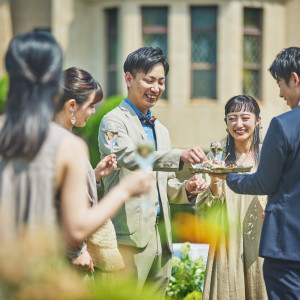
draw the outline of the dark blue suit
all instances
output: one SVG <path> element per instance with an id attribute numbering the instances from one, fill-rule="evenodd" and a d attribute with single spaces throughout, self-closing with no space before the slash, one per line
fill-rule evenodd
<path id="1" fill-rule="evenodd" d="M 235 193 L 268 195 L 268 202 L 265 211 L 266 213 L 262 230 L 259 255 L 266 258 L 265 264 L 280 262 L 288 265 L 292 261 L 298 273 L 298 289 L 300 285 L 300 178 L 300 107 L 274 118 L 271 122 L 262 147 L 260 162 L 256 173 L 250 175 L 240 174 L 229 174 L 227 177 L 227 184 Z M 282 296 L 270 295 L 268 287 L 268 273 L 277 271 L 264 267 L 264 274 L 269 297 L 272 299 L 279 299 Z M 281 298 L 284 299 L 300 299 L 300 292 L 297 298 Z M 285 269 L 281 267 L 278 269 Z"/>

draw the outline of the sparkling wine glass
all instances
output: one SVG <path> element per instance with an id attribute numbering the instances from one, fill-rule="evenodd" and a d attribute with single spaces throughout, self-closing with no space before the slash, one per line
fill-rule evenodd
<path id="1" fill-rule="evenodd" d="M 214 161 L 220 162 L 222 161 L 223 153 L 223 144 L 222 146 L 221 142 L 212 142 L 210 146 L 210 152 L 212 153 Z M 215 183 L 217 184 L 220 183 L 220 184 L 224 183 L 224 180 L 219 179 L 219 181 Z"/>
<path id="2" fill-rule="evenodd" d="M 152 141 L 146 141 L 146 142 L 137 146 L 136 153 L 136 160 L 138 164 L 140 169 L 147 171 L 149 171 L 149 172 L 153 170 L 154 155 L 153 152 L 154 151 L 153 144 L 150 142 Z"/>
<path id="3" fill-rule="evenodd" d="M 104 131 L 106 140 L 110 147 L 111 154 L 113 154 L 114 149 L 114 145 L 116 144 L 118 137 L 118 128 L 116 124 L 114 123 L 109 123 L 104 126 L 103 131 Z"/>
<path id="4" fill-rule="evenodd" d="M 192 168 L 195 169 L 199 169 L 201 167 L 201 163 L 197 163 L 199 164 L 191 164 Z M 194 195 L 204 192 L 202 191 L 197 189 L 193 191 L 190 193 Z M 193 174 L 199 176 L 201 175 L 197 172 L 196 172 Z"/>
<path id="5" fill-rule="evenodd" d="M 213 142 L 215 143 L 211 143 L 210 148 L 210 150 L 213 155 L 215 161 L 220 161 L 222 160 L 223 152 L 223 145 L 219 142 Z"/>
<path id="6" fill-rule="evenodd" d="M 110 151 L 112 155 L 114 151 L 114 145 L 116 144 L 118 137 L 118 128 L 116 124 L 114 123 L 107 123 L 106 125 L 105 123 L 103 130 L 105 134 L 105 138 L 107 142 L 110 147 Z M 120 168 L 117 167 L 115 170 L 119 170 Z"/>

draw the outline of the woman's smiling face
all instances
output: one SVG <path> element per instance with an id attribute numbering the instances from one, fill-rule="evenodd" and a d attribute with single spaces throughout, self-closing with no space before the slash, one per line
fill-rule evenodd
<path id="1" fill-rule="evenodd" d="M 95 109 L 95 105 L 94 100 L 96 91 L 94 90 L 95 91 L 91 92 L 88 98 L 82 105 L 78 106 L 78 108 L 75 112 L 75 114 L 76 122 L 74 126 L 79 127 L 84 127 L 86 124 L 88 120 L 91 115 L 95 114 L 96 110 Z"/>
<path id="2" fill-rule="evenodd" d="M 253 137 L 255 127 L 259 124 L 260 120 L 260 118 L 256 119 L 256 115 L 252 112 L 246 111 L 241 111 L 239 112 L 231 112 L 227 114 L 226 119 L 227 127 L 229 131 L 229 132 L 234 139 L 234 140 L 241 141 L 247 141 L 251 138 Z"/>

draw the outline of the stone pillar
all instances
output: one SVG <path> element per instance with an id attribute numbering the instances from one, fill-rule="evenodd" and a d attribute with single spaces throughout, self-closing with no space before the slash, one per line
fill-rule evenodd
<path id="1" fill-rule="evenodd" d="M 75 16 L 74 7 L 74 0 L 63 0 L 65 1 L 57 0 L 52 0 L 51 15 L 51 22 L 52 32 L 55 37 L 65 52 L 69 45 L 69 37 L 70 37 L 69 33 L 71 25 L 74 20 Z"/>
<path id="2" fill-rule="evenodd" d="M 169 86 L 168 91 L 168 101 L 173 107 L 185 105 L 190 101 L 191 79 L 191 38 L 189 5 L 183 1 L 181 2 L 171 2 L 169 10 L 168 37 L 168 60 L 170 65 L 170 69 L 168 77 L 168 82 Z"/>
<path id="3" fill-rule="evenodd" d="M 286 27 L 285 8 L 283 4 L 277 3 L 265 3 L 263 7 L 263 38 L 262 45 L 263 43 L 262 62 L 262 96 L 261 109 L 263 118 L 262 123 L 264 128 L 267 129 L 271 118 L 287 110 L 288 108 L 283 100 L 279 96 L 279 89 L 275 81 L 268 70 L 276 56 L 283 48 L 287 46 L 286 41 L 287 32 Z M 267 133 L 265 129 L 263 133 Z"/>
<path id="4" fill-rule="evenodd" d="M 287 22 L 286 26 L 287 44 L 289 46 L 295 46 L 300 47 L 300 40 L 299 29 L 298 29 L 300 22 L 300 1 L 298 0 L 289 0 L 291 1 L 286 1 L 286 18 Z"/>
<path id="5" fill-rule="evenodd" d="M 87 17 L 89 21 L 88 31 L 87 35 L 89 36 L 89 45 L 92 47 L 88 47 L 87 51 L 88 61 L 87 59 L 88 68 L 89 72 L 98 80 L 104 91 L 105 95 L 107 90 L 106 83 L 106 70 L 107 58 L 106 54 L 107 50 L 106 27 L 106 22 L 105 7 L 98 3 L 93 3 L 88 6 L 87 11 Z"/>
<path id="6" fill-rule="evenodd" d="M 123 2 L 120 7 L 120 13 L 119 17 L 120 23 L 120 46 L 121 54 L 120 52 L 121 62 L 121 66 L 122 66 L 128 54 L 137 49 L 142 47 L 142 19 L 141 14 L 140 7 L 137 2 L 131 1 Z M 124 74 L 123 69 L 119 73 L 119 83 L 123 94 L 126 95 L 127 91 L 124 81 Z"/>
<path id="7" fill-rule="evenodd" d="M 4 59 L 7 48 L 10 41 L 13 36 L 12 27 L 12 22 L 11 18 L 9 0 L 0 0 L 0 25 L 1 23 L 0 30 L 0 41 L 1 39 L 0 48 L 0 78 L 4 75 L 5 71 L 5 66 Z"/>
<path id="8" fill-rule="evenodd" d="M 10 0 L 13 28 L 14 35 L 16 35 L 27 31 L 31 31 L 37 28 L 42 29 L 51 29 L 51 0 Z"/>
<path id="9" fill-rule="evenodd" d="M 217 51 L 217 98 L 223 108 L 227 100 L 234 95 L 240 94 L 242 90 L 242 80 L 243 58 L 243 9 L 240 1 L 223 1 L 219 6 L 218 14 L 217 33 L 218 42 Z"/>

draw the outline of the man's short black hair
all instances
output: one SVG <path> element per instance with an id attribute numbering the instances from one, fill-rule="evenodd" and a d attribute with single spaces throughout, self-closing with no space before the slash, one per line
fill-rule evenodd
<path id="1" fill-rule="evenodd" d="M 169 65 L 166 58 L 163 53 L 163 52 L 160 48 L 156 47 L 143 47 L 129 54 L 126 59 L 124 65 L 124 73 L 128 72 L 132 74 L 135 78 L 137 72 L 143 72 L 146 74 L 154 65 L 158 63 L 162 63 L 165 72 L 165 76 L 167 76 L 169 69 Z"/>
<path id="2" fill-rule="evenodd" d="M 284 79 L 287 84 L 289 84 L 290 76 L 291 78 L 291 73 L 294 72 L 300 77 L 300 48 L 298 47 L 289 47 L 280 52 L 276 57 L 269 69 L 271 75 L 277 80 L 275 81 L 279 81 L 280 78 Z"/>

